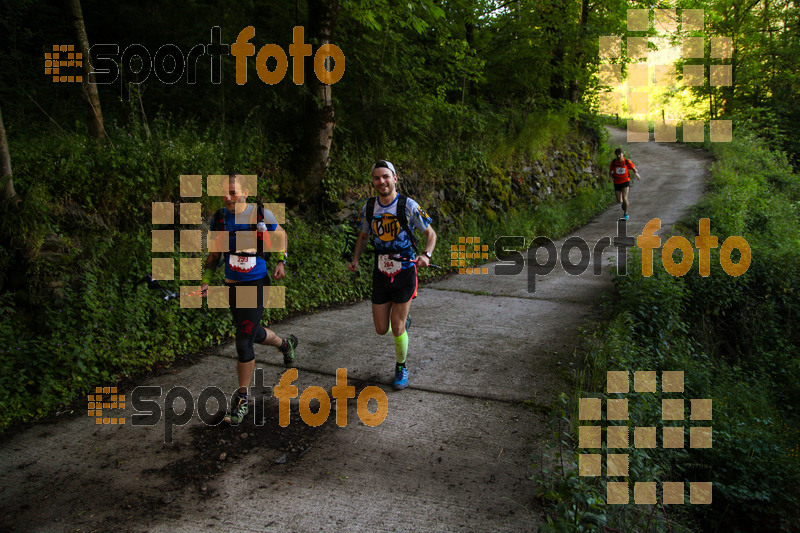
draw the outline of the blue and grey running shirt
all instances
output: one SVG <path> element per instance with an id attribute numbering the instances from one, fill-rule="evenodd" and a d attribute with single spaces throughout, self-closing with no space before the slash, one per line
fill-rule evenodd
<path id="1" fill-rule="evenodd" d="M 224 252 L 225 268 L 225 278 L 237 281 L 250 281 L 260 279 L 266 276 L 268 271 L 266 261 L 260 257 L 254 257 L 255 265 L 248 270 L 244 271 L 237 270 L 231 264 L 237 261 L 230 259 L 231 252 Z M 225 231 L 229 232 L 229 250 L 236 250 L 235 232 L 240 231 L 251 231 L 254 226 L 250 224 L 237 224 L 235 215 L 223 206 L 224 222 L 224 228 L 217 228 L 213 216 L 210 225 L 210 231 Z M 276 218 L 272 212 L 265 208 L 263 209 L 264 221 L 268 231 L 274 231 L 278 228 L 278 223 Z M 255 207 L 251 203 L 243 212 L 240 219 L 245 218 Z"/>
<path id="2" fill-rule="evenodd" d="M 415 254 L 411 242 L 410 236 L 402 229 L 399 221 L 396 216 L 397 206 L 399 195 L 387 206 L 382 205 L 379 196 L 375 203 L 373 217 L 369 224 L 365 225 L 366 211 L 366 205 L 362 208 L 360 217 L 361 231 L 373 235 L 373 242 L 377 255 L 382 254 L 400 255 L 411 260 L 415 259 Z M 416 229 L 423 231 L 431 224 L 432 219 L 413 199 L 406 197 L 406 215 L 410 231 Z M 415 265 L 409 261 L 402 261 L 402 270 Z"/>

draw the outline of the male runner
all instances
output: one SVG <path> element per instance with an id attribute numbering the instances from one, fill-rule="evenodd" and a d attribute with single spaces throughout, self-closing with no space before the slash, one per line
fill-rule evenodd
<path id="1" fill-rule="evenodd" d="M 616 202 L 622 204 L 623 216 L 625 220 L 629 220 L 628 209 L 629 205 L 628 196 L 630 185 L 630 181 L 629 170 L 634 170 L 637 180 L 641 180 L 641 177 L 633 162 L 625 158 L 622 148 L 617 148 L 615 151 L 616 158 L 611 161 L 609 173 L 614 185 L 616 197 Z"/>
<path id="2" fill-rule="evenodd" d="M 408 346 L 408 334 L 407 329 L 410 324 L 409 312 L 411 301 L 417 294 L 417 267 L 428 267 L 436 242 L 437 235 L 430 224 L 431 219 L 414 200 L 400 195 L 396 192 L 397 176 L 393 164 L 388 161 L 379 160 L 372 167 L 372 183 L 378 194 L 375 200 L 371 219 L 367 220 L 369 203 L 363 207 L 361 214 L 362 229 L 356 242 L 353 259 L 347 268 L 353 272 L 357 271 L 360 257 L 366 247 L 370 233 L 374 234 L 373 242 L 376 250 L 376 260 L 373 271 L 372 313 L 376 331 L 380 336 L 392 332 L 394 336 L 396 359 L 394 386 L 397 390 L 407 388 L 409 375 L 406 361 Z M 411 232 L 415 229 L 420 229 L 426 237 L 424 252 L 415 260 L 415 252 Z M 398 204 L 405 202 L 405 216 L 402 220 L 398 216 Z"/>
<path id="3" fill-rule="evenodd" d="M 280 247 L 283 251 L 273 273 L 273 279 L 279 280 L 285 277 L 286 247 L 285 234 L 270 211 L 263 209 L 263 220 L 253 214 L 254 206 L 247 204 L 248 189 L 245 179 L 232 173 L 224 182 L 228 189 L 224 201 L 225 207 L 217 213 L 211 221 L 210 231 L 228 231 L 228 252 L 224 252 L 225 262 L 225 283 L 229 290 L 229 300 L 236 332 L 235 338 L 238 361 L 237 369 L 239 388 L 235 395 L 225 421 L 234 424 L 240 423 L 248 412 L 247 393 L 255 366 L 254 342 L 275 347 L 283 353 L 285 366 L 293 366 L 297 341 L 294 334 L 283 340 L 272 331 L 260 325 L 264 309 L 263 287 L 271 285 L 265 258 L 258 254 L 256 248 L 244 249 L 237 248 L 236 233 L 258 230 L 258 239 L 278 238 L 282 240 Z M 213 273 L 216 269 L 222 252 L 210 252 L 205 264 L 201 293 L 205 297 Z M 256 294 L 256 307 L 237 306 L 237 288 L 252 287 Z M 259 219 L 259 224 L 238 223 Z"/>

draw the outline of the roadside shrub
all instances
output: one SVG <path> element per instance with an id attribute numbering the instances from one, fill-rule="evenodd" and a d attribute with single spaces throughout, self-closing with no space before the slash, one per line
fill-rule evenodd
<path id="1" fill-rule="evenodd" d="M 746 274 L 732 278 L 720 267 L 719 250 L 712 250 L 710 276 L 700 277 L 697 260 L 685 277 L 675 278 L 666 273 L 656 253 L 653 277 L 641 277 L 641 254 L 630 254 L 627 276 L 616 277 L 616 296 L 611 320 L 592 335 L 576 398 L 603 391 L 606 370 L 684 370 L 685 379 L 684 403 L 694 398 L 712 399 L 712 422 L 685 420 L 684 426 L 709 425 L 714 429 L 711 449 L 632 450 L 630 480 L 705 481 L 713 482 L 713 505 L 671 506 L 668 510 L 653 509 L 656 530 L 664 530 L 668 518 L 674 531 L 684 527 L 694 531 L 796 531 L 800 500 L 800 460 L 798 449 L 800 438 L 800 335 L 795 317 L 800 316 L 800 212 L 798 208 L 797 180 L 783 155 L 769 150 L 764 142 L 742 131 L 731 143 L 718 143 L 709 192 L 680 226 L 697 229 L 699 218 L 711 219 L 711 232 L 722 242 L 731 235 L 743 236 L 751 246 L 752 261 Z M 591 509 L 580 503 L 589 481 L 567 481 L 564 472 L 573 472 L 577 466 L 573 459 L 561 467 L 561 476 L 541 481 L 543 495 L 558 495 L 546 531 L 586 531 L 609 527 L 624 531 L 642 528 L 637 506 L 608 506 L 594 499 Z M 654 395 L 632 393 L 628 394 L 630 424 L 661 426 L 661 406 Z M 602 518 L 579 522 L 574 519 L 578 509 Z M 573 402 L 571 424 L 577 424 Z"/>

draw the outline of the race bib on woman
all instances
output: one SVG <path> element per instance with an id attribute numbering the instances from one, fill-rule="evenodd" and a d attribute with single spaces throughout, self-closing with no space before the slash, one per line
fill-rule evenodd
<path id="1" fill-rule="evenodd" d="M 253 256 L 248 256 L 238 255 L 231 253 L 229 256 L 228 263 L 232 271 L 244 273 L 249 272 L 255 268 L 257 263 L 257 257 Z"/>
<path id="2" fill-rule="evenodd" d="M 391 255 L 386 254 L 378 255 L 378 270 L 382 273 L 388 276 L 393 278 L 402 268 L 402 262 L 392 259 Z"/>

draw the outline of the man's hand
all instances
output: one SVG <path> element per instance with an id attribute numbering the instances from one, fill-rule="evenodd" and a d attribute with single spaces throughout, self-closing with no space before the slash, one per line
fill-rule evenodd
<path id="1" fill-rule="evenodd" d="M 200 287 L 200 294 L 202 297 L 206 297 L 208 294 L 208 290 L 209 286 L 208 283 L 203 283 Z"/>
<path id="2" fill-rule="evenodd" d="M 284 279 L 285 275 L 285 263 L 283 262 L 278 262 L 276 266 L 273 274 L 273 278 L 276 280 Z"/>
<path id="3" fill-rule="evenodd" d="M 641 177 L 639 173 L 637 172 L 636 171 L 636 176 L 637 180 L 641 180 Z"/>
<path id="4" fill-rule="evenodd" d="M 430 262 L 430 260 L 426 255 L 422 254 L 417 257 L 417 267 L 419 268 L 423 268 L 429 266 Z"/>
<path id="5" fill-rule="evenodd" d="M 347 269 L 354 273 L 357 273 L 359 264 L 359 258 L 364 252 L 366 248 L 367 244 L 368 234 L 362 230 L 358 237 L 354 246 L 353 257 L 352 261 L 348 264 Z"/>

